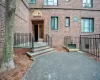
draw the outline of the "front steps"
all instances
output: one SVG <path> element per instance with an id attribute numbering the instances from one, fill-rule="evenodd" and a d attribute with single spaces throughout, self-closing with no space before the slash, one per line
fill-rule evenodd
<path id="1" fill-rule="evenodd" d="M 44 46 L 36 48 L 33 50 L 32 48 L 32 51 L 37 52 L 42 50 L 49 49 L 49 47 L 47 46 Z"/>
<path id="2" fill-rule="evenodd" d="M 54 49 L 47 46 L 41 46 L 43 47 L 39 47 L 34 49 L 34 53 L 32 52 L 26 52 L 27 55 L 31 57 L 34 57 L 45 53 L 49 53 L 54 51 Z M 33 51 L 33 50 L 32 49 L 32 51 Z"/>

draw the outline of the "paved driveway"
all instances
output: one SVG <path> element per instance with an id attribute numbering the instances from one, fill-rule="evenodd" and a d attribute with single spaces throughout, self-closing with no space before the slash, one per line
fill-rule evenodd
<path id="1" fill-rule="evenodd" d="M 60 53 L 52 53 L 44 55 L 39 56 L 35 58 L 35 62 L 28 71 L 27 71 L 22 80 L 100 80 L 100 63 L 93 60 L 94 59 L 89 58 L 82 53 L 75 53 L 77 52 L 71 53 L 72 52 L 68 53 L 65 52 L 63 53 L 58 52 Z"/>

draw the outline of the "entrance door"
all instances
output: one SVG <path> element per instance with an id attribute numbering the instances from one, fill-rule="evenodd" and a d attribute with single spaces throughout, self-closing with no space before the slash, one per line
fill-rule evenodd
<path id="1" fill-rule="evenodd" d="M 38 35 L 39 37 L 37 38 L 42 39 L 43 39 L 43 24 L 38 24 L 38 32 L 39 30 L 38 34 L 40 35 Z"/>
<path id="2" fill-rule="evenodd" d="M 34 32 L 35 42 L 38 42 L 38 25 L 34 25 Z"/>
<path id="3" fill-rule="evenodd" d="M 33 31 L 35 39 L 35 42 L 42 41 L 43 41 L 44 37 L 44 31 L 43 22 L 44 21 L 40 22 L 35 21 L 34 23 L 33 21 Z"/>

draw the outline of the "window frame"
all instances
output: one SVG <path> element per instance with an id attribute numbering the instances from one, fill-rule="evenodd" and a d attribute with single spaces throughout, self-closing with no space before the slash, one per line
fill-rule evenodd
<path id="1" fill-rule="evenodd" d="M 70 27 L 70 21 L 70 17 L 65 17 L 65 26 L 68 27 Z M 68 22 L 68 26 L 66 24 L 66 19 L 68 19 L 69 21 Z"/>
<path id="2" fill-rule="evenodd" d="M 43 3 L 45 6 L 58 6 L 58 0 L 57 1 L 56 5 L 54 4 L 54 0 L 50 2 L 53 2 L 53 5 L 51 5 L 49 4 L 50 1 L 48 2 L 48 0 L 44 0 L 44 3 Z M 47 1 L 45 2 L 45 1 Z M 47 2 L 47 3 L 46 2 Z"/>
<path id="3" fill-rule="evenodd" d="M 93 33 L 94 31 L 94 18 L 81 18 L 81 28 L 81 32 L 86 33 Z M 82 25 L 83 24 L 82 21 L 84 19 L 88 19 L 89 21 L 89 28 L 88 26 L 89 30 L 90 31 L 85 31 L 85 29 L 83 31 L 83 28 L 86 28 L 86 27 Z M 90 26 L 91 24 L 90 25 L 90 20 L 92 20 L 92 27 Z M 89 29 L 92 28 L 92 31 Z M 85 25 L 85 24 L 84 23 L 84 25 Z"/>
<path id="4" fill-rule="evenodd" d="M 51 31 L 52 30 L 58 30 L 58 16 L 51 16 Z M 54 25 L 55 25 L 55 19 L 54 21 L 52 24 L 52 18 L 57 18 L 57 25 L 56 27 L 54 26 L 52 26 L 54 22 Z M 57 29 L 55 28 L 57 27 Z"/>
<path id="5" fill-rule="evenodd" d="M 36 4 L 36 0 L 35 1 L 34 3 L 30 0 L 29 0 L 29 4 L 35 4 Z"/>
<path id="6" fill-rule="evenodd" d="M 93 0 L 90 1 L 92 2 L 88 3 L 88 0 L 86 0 L 86 3 L 83 2 L 83 8 L 92 8 L 93 6 Z M 88 4 L 89 5 L 90 4 L 92 6 L 85 6 Z M 83 1 L 84 1 L 85 0 L 83 0 Z"/>

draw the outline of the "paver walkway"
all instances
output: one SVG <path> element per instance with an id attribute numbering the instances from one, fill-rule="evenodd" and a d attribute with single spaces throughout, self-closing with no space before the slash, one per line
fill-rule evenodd
<path id="1" fill-rule="evenodd" d="M 22 79 L 23 80 L 100 80 L 100 63 L 86 56 L 82 53 L 75 52 L 71 53 L 72 52 L 66 53 L 67 52 L 62 53 L 58 52 L 60 53 L 52 53 L 44 55 L 39 56 L 35 58 L 35 62 L 26 73 Z"/>

